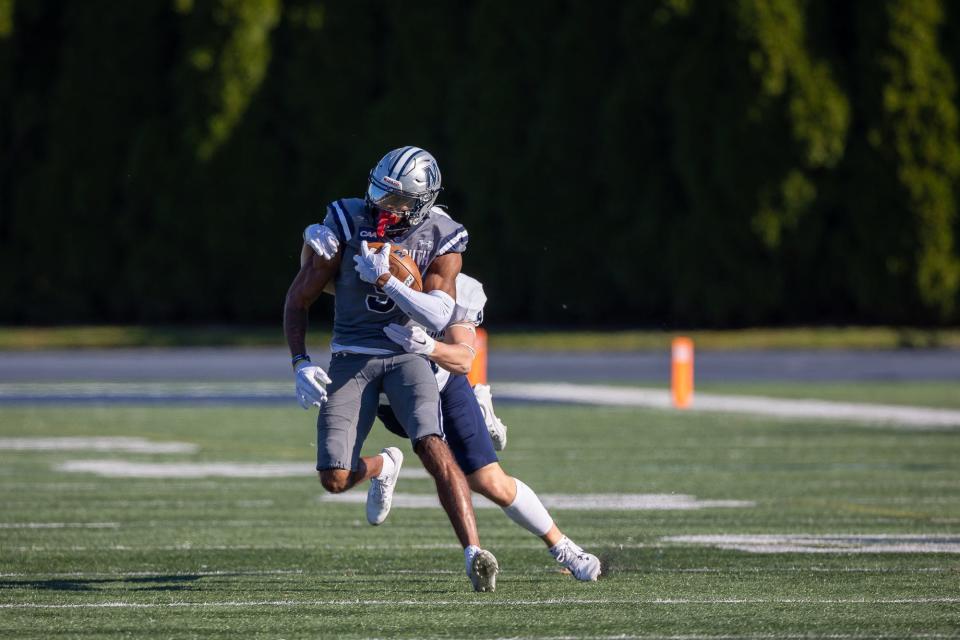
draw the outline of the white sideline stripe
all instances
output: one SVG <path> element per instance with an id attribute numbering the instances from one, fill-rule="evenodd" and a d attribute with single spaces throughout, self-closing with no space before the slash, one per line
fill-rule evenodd
<path id="1" fill-rule="evenodd" d="M 314 477 L 316 473 L 313 464 L 300 462 L 246 463 L 227 462 L 217 463 L 191 463 L 185 462 L 151 463 L 120 460 L 71 460 L 54 466 L 54 471 L 76 473 L 92 473 L 103 477 L 124 478 L 197 478 L 218 477 L 241 478 L 302 477 Z M 425 470 L 414 468 L 403 470 L 403 477 L 410 479 L 429 477 Z"/>
<path id="2" fill-rule="evenodd" d="M 877 404 L 777 398 L 742 395 L 725 395 L 696 392 L 690 411 L 736 413 L 788 418 L 849 421 L 920 428 L 954 428 L 960 426 L 960 411 L 945 409 Z M 73 398 L 114 399 L 186 399 L 272 399 L 292 397 L 288 383 L 271 382 L 219 383 L 150 383 L 0 383 L 0 401 L 6 398 L 34 400 Z M 514 400 L 670 409 L 672 405 L 668 391 L 661 389 L 551 383 L 493 383 L 497 397 Z"/>
<path id="3" fill-rule="evenodd" d="M 83 450 L 100 451 L 118 451 L 130 453 L 194 453 L 198 448 L 197 444 L 182 442 L 158 442 L 138 437 L 115 437 L 99 436 L 97 437 L 10 437 L 0 438 L 0 450 L 27 451 L 79 451 Z"/>
<path id="4" fill-rule="evenodd" d="M 29 603 L 16 603 L 0 604 L 1 609 L 68 609 L 91 608 L 216 608 L 268 606 L 273 607 L 318 606 L 421 606 L 427 607 L 448 606 L 464 607 L 555 606 L 584 605 L 684 605 L 749 604 L 788 604 L 809 605 L 832 604 L 949 604 L 960 603 L 960 597 L 932 597 L 928 598 L 879 598 L 875 599 L 855 598 L 822 599 L 812 598 L 771 598 L 635 599 L 592 599 L 492 600 L 367 600 L 351 599 L 329 600 L 278 600 L 150 603 L 114 602 L 59 604 Z"/>
<path id="5" fill-rule="evenodd" d="M 908 553 L 960 553 L 960 535 L 914 534 L 724 534 L 720 535 L 686 535 L 662 537 L 661 541 L 667 543 L 695 544 L 723 549 L 763 554 L 784 553 L 827 554 Z"/>
<path id="6" fill-rule="evenodd" d="M 0 400 L 7 398 L 48 399 L 67 398 L 117 398 L 196 398 L 201 399 L 211 397 L 238 398 L 261 398 L 293 397 L 289 383 L 271 382 L 245 382 L 241 383 L 229 382 L 142 382 L 138 383 L 116 382 L 62 382 L 58 383 L 0 383 Z"/>
<path id="7" fill-rule="evenodd" d="M 891 424 L 910 427 L 938 427 L 947 428 L 960 426 L 960 410 L 815 400 L 794 400 L 742 395 L 721 395 L 696 392 L 690 411 L 739 413 L 786 418 L 853 421 L 867 423 Z M 658 389 L 555 383 L 493 383 L 496 397 L 504 399 L 619 406 L 630 406 L 663 409 L 673 409 L 669 391 Z"/>
<path id="8" fill-rule="evenodd" d="M 547 509 L 588 511 L 599 510 L 634 511 L 663 510 L 695 510 L 707 508 L 743 508 L 754 507 L 755 503 L 751 501 L 727 500 L 699 500 L 694 495 L 676 494 L 537 494 Z M 393 508 L 439 508 L 440 504 L 436 494 L 417 494 L 395 493 L 392 504 Z M 360 492 L 346 492 L 339 494 L 326 494 L 318 496 L 317 500 L 322 503 L 361 504 L 366 502 L 367 494 Z M 500 509 L 495 503 L 480 495 L 473 495 L 474 507 L 480 509 Z"/>

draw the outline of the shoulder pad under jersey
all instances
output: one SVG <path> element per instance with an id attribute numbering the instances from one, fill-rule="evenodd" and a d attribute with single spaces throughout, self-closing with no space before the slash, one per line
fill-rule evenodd
<path id="1" fill-rule="evenodd" d="M 430 210 L 430 217 L 440 236 L 436 244 L 437 256 L 449 253 L 463 253 L 466 249 L 469 238 L 467 231 L 464 226 L 452 219 L 446 211 L 437 205 Z"/>
<path id="2" fill-rule="evenodd" d="M 456 279 L 456 305 L 450 323 L 466 322 L 478 325 L 482 323 L 483 317 L 483 310 L 487 299 L 481 282 L 461 272 Z"/>

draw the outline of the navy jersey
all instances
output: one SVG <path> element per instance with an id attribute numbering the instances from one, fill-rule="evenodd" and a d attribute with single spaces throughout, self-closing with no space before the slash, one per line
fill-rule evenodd
<path id="1" fill-rule="evenodd" d="M 328 206 L 324 224 L 336 233 L 340 242 L 342 262 L 334 281 L 336 289 L 334 333 L 331 347 L 334 352 L 343 351 L 372 354 L 402 353 L 402 348 L 387 338 L 382 329 L 390 322 L 408 326 L 414 322 L 388 296 L 372 284 L 362 281 L 354 268 L 353 257 L 361 253 L 360 242 L 389 242 L 394 249 L 403 249 L 409 252 L 423 275 L 435 258 L 448 253 L 461 253 L 465 251 L 468 239 L 467 231 L 440 208 L 434 207 L 420 224 L 393 238 L 377 238 L 374 217 L 361 198 L 336 200 Z"/>

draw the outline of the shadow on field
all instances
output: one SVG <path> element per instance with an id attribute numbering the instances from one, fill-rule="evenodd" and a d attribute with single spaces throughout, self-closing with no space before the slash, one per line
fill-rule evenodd
<path id="1" fill-rule="evenodd" d="M 0 580 L 0 590 L 7 589 L 20 589 L 82 591 L 96 590 L 99 586 L 112 584 L 137 585 L 146 585 L 129 589 L 135 591 L 178 591 L 191 589 L 191 583 L 205 576 L 186 574 L 170 575 L 140 576 L 117 578 L 81 579 L 59 578 L 44 580 Z"/>

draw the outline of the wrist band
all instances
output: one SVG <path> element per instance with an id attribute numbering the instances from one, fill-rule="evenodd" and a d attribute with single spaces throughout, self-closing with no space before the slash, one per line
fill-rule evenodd
<path id="1" fill-rule="evenodd" d="M 298 362 L 303 361 L 311 362 L 311 358 L 306 354 L 299 354 L 292 357 L 291 365 L 295 368 Z"/>

